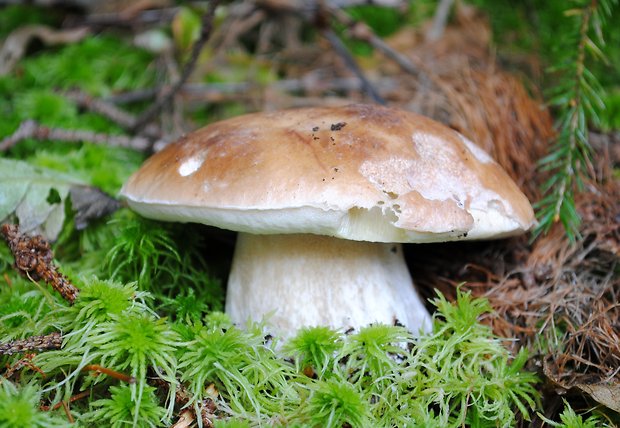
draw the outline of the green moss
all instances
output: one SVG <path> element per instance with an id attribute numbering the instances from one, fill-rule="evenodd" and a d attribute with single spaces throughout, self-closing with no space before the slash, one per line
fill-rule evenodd
<path id="1" fill-rule="evenodd" d="M 58 13 L 53 10 L 40 8 L 30 5 L 9 4 L 8 6 L 4 5 L 0 14 L 0 39 L 4 39 L 13 31 L 23 26 L 31 24 L 49 25 L 53 25 L 61 20 Z"/>
<path id="2" fill-rule="evenodd" d="M 110 398 L 100 399 L 92 402 L 92 411 L 79 418 L 87 426 L 107 426 L 111 428 L 132 427 L 153 427 L 162 426 L 161 421 L 164 417 L 165 409 L 159 406 L 157 398 L 155 394 L 155 388 L 151 387 L 145 387 L 139 407 L 136 407 L 130 386 L 110 386 Z"/>
<path id="3" fill-rule="evenodd" d="M 182 287 L 174 297 L 161 296 L 161 299 L 163 303 L 160 307 L 160 312 L 168 313 L 174 316 L 175 319 L 187 322 L 195 322 L 199 321 L 210 312 L 210 307 L 206 300 L 201 298 L 200 294 L 193 288 Z"/>
<path id="4" fill-rule="evenodd" d="M 299 372 L 310 370 L 317 374 L 318 378 L 322 378 L 324 374 L 331 372 L 331 366 L 335 362 L 336 352 L 342 347 L 341 338 L 339 333 L 327 327 L 318 326 L 304 328 L 299 331 L 296 336 L 286 343 L 283 350 L 284 354 L 293 356 L 296 364 L 296 370 Z"/>
<path id="5" fill-rule="evenodd" d="M 310 396 L 303 405 L 302 418 L 298 423 L 303 426 L 332 428 L 336 428 L 348 425 L 354 428 L 374 427 L 369 410 L 369 404 L 362 393 L 346 380 L 329 379 L 324 381 L 319 381 L 312 384 Z"/>
<path id="6" fill-rule="evenodd" d="M 184 344 L 179 360 L 182 381 L 187 382 L 189 390 L 193 393 L 192 403 L 198 407 L 205 396 L 205 387 L 210 383 L 215 383 L 224 401 L 220 404 L 230 408 L 233 413 L 247 418 L 260 420 L 266 415 L 276 413 L 292 402 L 296 402 L 297 398 L 293 384 L 288 381 L 295 375 L 291 366 L 282 362 L 270 347 L 265 345 L 263 337 L 232 327 L 225 330 L 217 327 L 197 325 L 192 340 Z"/>
<path id="7" fill-rule="evenodd" d="M 67 426 L 67 422 L 54 415 L 39 410 L 40 391 L 38 386 L 34 384 L 27 384 L 23 386 L 17 386 L 8 380 L 0 377 L 0 427 L 5 428 L 23 427 L 24 428 L 43 428 L 62 427 Z"/>
<path id="8" fill-rule="evenodd" d="M 219 410 L 251 425 L 272 423 L 288 426 L 394 426 L 481 426 L 512 425 L 519 413 L 525 419 L 536 405 L 535 376 L 522 370 L 528 357 L 523 351 L 513 359 L 486 327 L 476 321 L 488 310 L 488 302 L 461 293 L 453 305 L 440 296 L 435 301 L 439 309 L 432 334 L 414 338 L 401 326 L 371 325 L 350 336 L 321 327 L 306 329 L 279 350 L 277 340 L 265 336 L 265 325 L 253 324 L 245 331 L 232 326 L 225 316 L 211 312 L 204 323 L 179 320 L 174 324 L 154 316 L 144 293 L 129 285 L 92 278 L 81 286 L 82 290 L 74 305 L 57 308 L 50 317 L 65 336 L 63 349 L 39 354 L 34 361 L 49 377 L 37 380 L 58 398 L 81 385 L 82 389 L 100 385 L 93 390 L 92 409 L 84 413 L 86 418 L 113 408 L 114 423 L 128 422 L 139 426 L 143 414 L 161 415 L 165 407 L 167 419 L 171 417 L 176 378 L 184 383 L 191 394 L 190 405 L 199 410 L 205 397 L 215 399 Z M 113 379 L 105 375 L 87 376 L 80 369 L 88 364 L 95 364 L 135 377 L 135 382 L 120 389 L 110 388 Z M 154 399 L 146 378 L 149 370 L 172 384 L 165 398 Z M 313 366 L 316 376 L 308 377 L 307 365 Z M 216 394 L 206 387 L 214 383 Z M 294 355 L 292 362 L 285 355 Z"/>
<path id="9" fill-rule="evenodd" d="M 601 416 L 594 414 L 584 418 L 584 416 L 576 413 L 576 412 L 565 399 L 564 403 L 565 407 L 560 415 L 559 414 L 560 422 L 554 421 L 540 414 L 539 415 L 540 418 L 551 427 L 562 428 L 587 428 L 610 427 L 615 426 L 609 421 L 607 421 Z"/>
<path id="10" fill-rule="evenodd" d="M 22 119 L 31 119 L 45 123 L 60 126 L 70 122 L 74 122 L 77 116 L 77 107 L 66 98 L 48 90 L 31 90 L 17 99 L 15 105 L 15 109 L 18 116 Z"/>
<path id="11" fill-rule="evenodd" d="M 491 310 L 487 300 L 481 299 L 472 299 L 470 295 L 459 291 L 456 303 L 452 304 L 441 295 L 432 302 L 438 307 L 432 334 L 422 336 L 416 341 L 412 352 L 407 358 L 408 370 L 400 373 L 396 379 L 397 387 L 390 392 L 395 398 L 386 397 L 388 401 L 420 401 L 425 408 L 437 408 L 437 417 L 446 426 L 458 426 L 471 424 L 509 426 L 515 423 L 518 414 L 529 421 L 529 410 L 537 406 L 538 394 L 533 385 L 538 381 L 536 376 L 523 370 L 528 354 L 523 350 L 513 359 L 498 338 L 494 337 L 489 328 L 478 322 L 479 317 Z M 406 421 L 408 415 L 402 415 Z"/>
<path id="12" fill-rule="evenodd" d="M 147 52 L 130 46 L 119 38 L 108 36 L 87 37 L 80 42 L 64 46 L 57 52 L 45 52 L 28 59 L 22 63 L 24 84 L 30 86 L 63 89 L 81 88 L 92 95 L 101 96 L 107 95 L 115 91 L 120 91 L 149 86 L 154 83 L 154 73 L 148 68 L 153 56 Z"/>
<path id="13" fill-rule="evenodd" d="M 209 270 L 200 252 L 201 236 L 192 236 L 174 224 L 151 221 L 126 211 L 119 214 L 111 224 L 119 231 L 112 247 L 108 250 L 104 263 L 111 277 L 124 281 L 136 279 L 140 288 L 149 291 L 162 302 L 167 314 L 183 317 L 187 314 L 199 315 L 207 307 L 212 310 L 221 310 L 223 306 L 223 290 L 219 282 L 209 274 Z M 176 300 L 177 296 L 186 298 Z"/>
<path id="14" fill-rule="evenodd" d="M 398 362 L 403 360 L 407 353 L 406 345 L 412 343 L 413 337 L 405 328 L 398 326 L 392 326 L 380 324 L 364 327 L 358 333 L 348 336 L 338 356 L 346 361 L 345 368 L 351 382 L 358 384 L 370 393 L 380 393 L 392 383 L 391 375 L 399 368 Z"/>
<path id="15" fill-rule="evenodd" d="M 47 316 L 51 309 L 55 305 L 55 301 L 50 294 L 33 286 L 32 282 L 18 276 L 7 276 L 11 286 L 0 286 L 0 337 L 2 342 L 13 339 L 24 338 L 30 336 L 43 334 L 49 331 L 52 326 Z"/>
<path id="16" fill-rule="evenodd" d="M 406 16 L 396 8 L 379 7 L 370 5 L 363 5 L 361 6 L 350 7 L 346 9 L 348 14 L 353 18 L 359 21 L 365 22 L 379 37 L 386 37 L 397 31 L 406 21 Z"/>
<path id="17" fill-rule="evenodd" d="M 38 150 L 29 161 L 33 164 L 68 173 L 74 176 L 83 182 L 93 185 L 114 196 L 116 195 L 131 173 L 135 171 L 143 160 L 143 155 L 127 149 L 117 148 L 101 145 L 85 144 L 78 147 L 64 147 L 71 150 Z"/>
<path id="18" fill-rule="evenodd" d="M 113 367 L 134 377 L 136 381 L 131 385 L 132 397 L 136 402 L 136 407 L 139 406 L 146 384 L 147 369 L 151 368 L 160 376 L 175 385 L 176 359 L 174 354 L 178 344 L 178 336 L 163 319 L 159 319 L 147 313 L 139 313 L 132 311 L 125 311 L 121 315 L 113 317 L 112 321 L 101 324 L 94 329 L 89 346 L 93 350 L 92 355 L 93 360 L 105 367 Z"/>
<path id="19" fill-rule="evenodd" d="M 148 308 L 144 303 L 145 293 L 137 291 L 137 287 L 135 283 L 124 284 L 112 281 L 107 281 L 91 278 L 81 285 L 79 295 L 74 304 L 63 309 L 66 314 L 58 315 L 56 319 L 63 320 L 67 327 L 74 331 L 93 321 L 97 324 L 107 322 L 127 311 L 148 312 Z"/>

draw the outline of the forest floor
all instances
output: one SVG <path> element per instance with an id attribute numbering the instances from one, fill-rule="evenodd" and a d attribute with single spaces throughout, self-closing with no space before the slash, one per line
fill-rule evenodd
<path id="1" fill-rule="evenodd" d="M 305 106 L 343 105 L 353 102 L 383 103 L 427 115 L 455 129 L 482 147 L 506 170 L 532 202 L 539 201 L 549 174 L 538 166 L 556 135 L 553 113 L 545 105 L 540 87 L 541 61 L 535 54 L 498 57 L 487 15 L 470 6 L 459 4 L 447 24 L 431 13 L 420 13 L 416 25 L 403 25 L 385 35 L 380 32 L 381 22 L 367 26 L 363 12 L 357 19 L 337 8 L 310 12 L 294 2 L 242 1 L 227 5 L 227 16 L 209 20 L 192 9 L 154 0 L 121 6 L 113 2 L 97 2 L 82 11 L 69 7 L 50 16 L 31 14 L 33 22 L 7 33 L 0 55 L 0 93 L 8 119 L 0 127 L 0 149 L 6 158 L 58 167 L 76 142 L 86 140 L 123 146 L 129 151 L 118 156 L 96 148 L 91 156 L 117 156 L 125 162 L 127 169 L 118 169 L 112 158 L 108 172 L 82 172 L 86 182 L 113 194 L 146 154 L 207 122 L 242 113 Z M 464 242 L 406 246 L 406 254 L 414 280 L 426 299 L 435 298 L 437 289 L 450 301 L 457 300 L 457 289 L 488 300 L 493 310 L 479 319 L 499 337 L 513 356 L 523 347 L 530 353 L 526 368 L 540 377 L 541 408 L 531 423 L 519 418 L 521 426 L 543 426 L 543 418 L 557 418 L 567 399 L 576 410 L 599 409 L 611 426 L 618 421 L 620 406 L 620 182 L 618 175 L 620 136 L 617 130 L 590 131 L 589 140 L 594 152 L 589 167 L 592 172 L 575 198 L 575 208 L 582 220 L 577 240 L 568 238 L 560 221 L 545 234 L 487 242 Z M 113 68 L 101 64 L 91 81 L 88 69 L 72 65 L 81 56 L 96 63 L 106 56 L 117 61 Z M 218 262 L 230 256 L 232 236 L 210 232 L 225 250 L 211 250 Z M 49 139 L 68 142 L 57 154 L 45 155 L 32 148 Z M 59 258 L 72 251 L 61 223 L 54 237 L 63 243 L 54 248 Z M 133 54 L 114 42 L 96 41 L 111 34 L 148 53 Z M 36 63 L 36 57 L 43 53 L 63 57 L 63 62 Z M 117 209 L 113 202 L 99 202 L 96 217 Z M 394 20 L 402 11 L 390 8 L 385 20 Z M 143 76 L 134 77 L 144 65 L 149 64 Z M 69 49 L 80 45 L 74 59 Z M 216 273 L 227 269 L 215 266 L 210 269 Z M 14 369 L 16 360 L 4 361 Z M 123 55 L 133 59 L 123 64 Z"/>

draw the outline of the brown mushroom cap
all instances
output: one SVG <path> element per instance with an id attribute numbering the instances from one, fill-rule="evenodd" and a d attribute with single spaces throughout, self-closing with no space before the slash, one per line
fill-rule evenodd
<path id="1" fill-rule="evenodd" d="M 410 112 L 372 105 L 351 105 L 343 107 L 300 109 L 245 115 L 211 124 L 190 134 L 151 157 L 127 182 L 121 192 L 133 209 L 144 216 L 158 219 L 202 223 L 233 230 L 258 234 L 312 233 L 354 240 L 385 242 L 429 242 L 509 236 L 528 230 L 535 222 L 530 203 L 510 177 L 481 149 L 456 132 L 435 121 Z"/>

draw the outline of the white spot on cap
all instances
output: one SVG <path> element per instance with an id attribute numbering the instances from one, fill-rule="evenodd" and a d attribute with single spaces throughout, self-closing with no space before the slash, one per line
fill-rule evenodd
<path id="1" fill-rule="evenodd" d="M 192 174 L 200 168 L 204 161 L 203 158 L 196 157 L 192 157 L 183 161 L 178 170 L 180 175 L 185 177 Z"/>
<path id="2" fill-rule="evenodd" d="M 471 141 L 462 135 L 463 134 L 458 133 L 459 136 L 464 143 L 467 147 L 470 152 L 474 155 L 479 162 L 483 163 L 487 163 L 492 162 L 492 158 L 482 149 Z"/>

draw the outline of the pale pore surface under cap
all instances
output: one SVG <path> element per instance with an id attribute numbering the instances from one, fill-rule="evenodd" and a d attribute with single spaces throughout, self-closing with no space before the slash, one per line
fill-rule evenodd
<path id="1" fill-rule="evenodd" d="M 456 132 L 434 121 L 412 113 L 378 106 L 352 105 L 332 108 L 312 108 L 246 115 L 215 123 L 190 134 L 151 157 L 120 191 L 134 210 L 147 217 L 168 220 L 203 223 L 233 230 L 258 234 L 306 233 L 329 235 L 346 239 L 384 242 L 427 242 L 508 236 L 528 230 L 535 222 L 529 202 L 508 175 L 482 150 Z"/>

